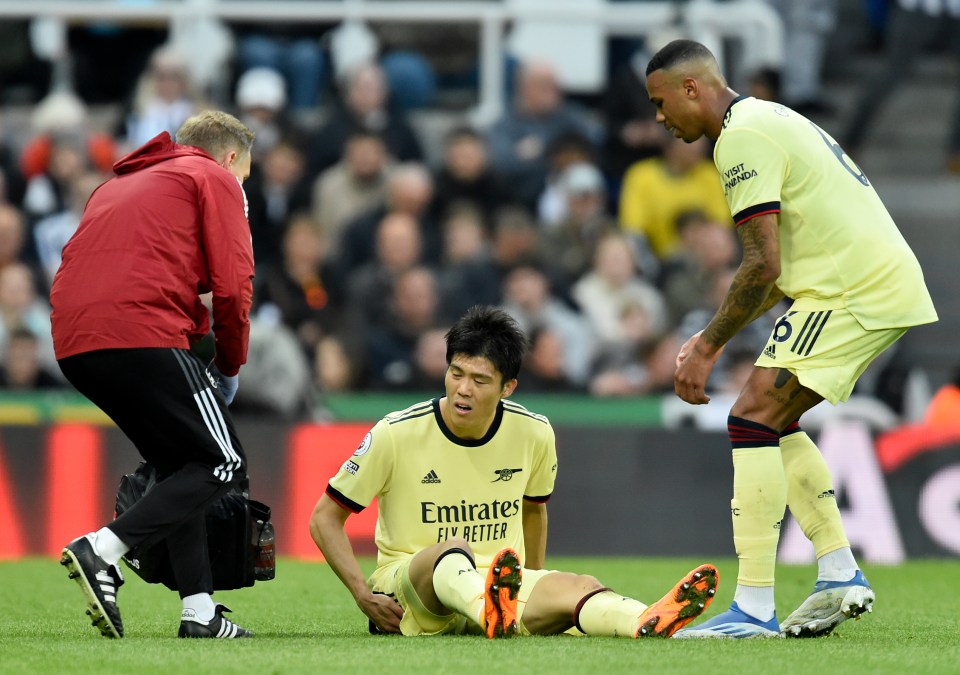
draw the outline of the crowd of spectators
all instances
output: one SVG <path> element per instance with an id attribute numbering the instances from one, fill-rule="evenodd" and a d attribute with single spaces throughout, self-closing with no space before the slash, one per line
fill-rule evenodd
<path id="1" fill-rule="evenodd" d="M 165 44 L 150 55 L 112 134 L 95 133 L 87 122 L 84 102 L 76 95 L 58 90 L 34 108 L 30 137 L 0 143 L 0 375 L 6 388 L 64 386 L 51 351 L 46 293 L 59 261 L 59 250 L 75 229 L 89 192 L 110 176 L 110 162 L 160 131 L 173 131 L 194 111 L 215 105 L 235 113 L 257 132 L 251 177 L 245 184 L 256 267 L 249 364 L 243 371 L 238 404 L 264 407 L 292 415 L 302 413 L 319 393 L 376 390 L 421 390 L 436 394 L 445 368 L 443 332 L 466 308 L 479 302 L 500 305 L 515 317 L 530 337 L 531 349 L 521 380 L 524 391 L 581 392 L 607 397 L 672 392 L 673 362 L 679 343 L 706 323 L 739 260 L 738 244 L 706 144 L 682 144 L 656 125 L 644 89 L 640 58 L 621 65 L 601 102 L 590 110 L 566 96 L 549 62 L 518 63 L 507 108 L 491 125 L 473 127 L 465 114 L 451 125 L 439 148 L 430 148 L 391 91 L 391 77 L 377 60 L 360 60 L 345 69 L 334 90 L 318 92 L 317 124 L 303 124 L 303 110 L 314 102 L 299 85 L 291 92 L 289 72 L 257 62 L 235 75 L 229 100 L 219 103 L 192 84 L 183 56 Z M 743 349 L 730 349 L 729 367 L 717 367 L 714 386 L 729 386 L 741 351 L 759 352 L 766 334 L 745 332 Z M 33 377 L 23 375 L 23 361 L 32 361 Z"/>

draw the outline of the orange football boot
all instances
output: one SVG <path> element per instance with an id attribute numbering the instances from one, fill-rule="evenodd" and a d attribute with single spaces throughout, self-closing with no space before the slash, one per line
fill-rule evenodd
<path id="1" fill-rule="evenodd" d="M 640 617 L 640 625 L 634 637 L 661 637 L 668 638 L 699 616 L 711 603 L 719 583 L 719 572 L 713 565 L 704 564 L 691 571 L 670 590 L 665 596 L 645 610 Z"/>
<path id="2" fill-rule="evenodd" d="M 485 588 L 485 631 L 488 638 L 507 638 L 518 634 L 518 595 L 522 580 L 522 567 L 517 553 L 512 548 L 505 548 L 494 557 L 488 570 Z"/>

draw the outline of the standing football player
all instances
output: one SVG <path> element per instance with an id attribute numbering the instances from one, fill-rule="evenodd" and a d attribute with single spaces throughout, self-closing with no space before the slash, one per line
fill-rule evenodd
<path id="1" fill-rule="evenodd" d="M 731 509 L 739 572 L 735 601 L 728 611 L 678 633 L 678 637 L 754 637 L 827 635 L 844 620 L 871 610 L 876 597 L 852 555 L 836 502 L 830 473 L 817 447 L 799 425 L 800 415 L 826 398 L 834 404 L 847 399 L 864 368 L 912 327 L 938 320 L 918 262 L 865 175 L 825 131 L 783 105 L 738 95 L 727 84 L 712 53 L 696 41 L 674 40 L 648 62 L 646 87 L 660 123 L 676 137 L 691 143 L 704 135 L 716 142 L 714 156 L 743 247 L 743 259 L 723 303 L 706 327 L 681 347 L 675 379 L 675 394 L 690 404 L 707 404 L 707 380 L 724 345 L 745 326 L 786 297 L 794 302 L 779 320 L 727 420 L 733 452 L 734 482 Z M 774 609 L 774 575 L 779 529 L 787 506 L 815 547 L 819 576 L 810 597 L 780 625 Z"/>
<path id="2" fill-rule="evenodd" d="M 330 481 L 311 518 L 310 532 L 326 559 L 369 620 L 371 631 L 409 635 L 475 633 L 495 638 L 521 634 L 555 634 L 569 631 L 592 635 L 639 637 L 668 637 L 699 615 L 713 599 L 719 577 L 715 567 L 703 564 L 686 575 L 668 594 L 652 606 L 617 594 L 590 576 L 544 569 L 547 532 L 546 503 L 553 490 L 557 461 L 553 429 L 546 418 L 506 399 L 517 386 L 517 376 L 528 340 L 513 319 L 501 310 L 480 306 L 470 309 L 447 333 L 446 395 L 385 416 L 367 435 L 354 453 Z M 377 569 L 365 580 L 344 529 L 347 518 L 368 505 L 378 498 Z"/>

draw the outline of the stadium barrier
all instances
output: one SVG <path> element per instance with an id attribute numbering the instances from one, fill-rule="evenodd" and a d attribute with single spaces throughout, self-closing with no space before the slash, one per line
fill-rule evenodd
<path id="1" fill-rule="evenodd" d="M 172 41 L 198 59 L 209 53 L 219 34 L 215 28 L 203 29 L 217 21 L 268 24 L 272 22 L 327 22 L 358 21 L 431 24 L 468 23 L 478 26 L 479 104 L 473 114 L 477 124 L 495 121 L 505 106 L 501 56 L 508 50 L 508 28 L 529 25 L 539 29 L 541 39 L 548 38 L 546 44 L 530 45 L 531 49 L 545 46 L 558 65 L 569 64 L 566 47 L 570 29 L 592 28 L 602 37 L 655 37 L 680 30 L 708 45 L 723 59 L 723 41 L 735 41 L 733 70 L 741 79 L 760 66 L 776 67 L 783 62 L 784 26 L 777 11 L 764 0 L 739 0 L 680 2 L 673 0 L 651 0 L 641 3 L 559 3 L 548 0 L 500 3 L 483 1 L 443 3 L 427 0 L 408 0 L 402 3 L 380 0 L 329 2 L 305 2 L 294 0 L 175 0 L 164 2 L 117 2 L 113 0 L 34 0 L 28 2 L 0 2 L 0 18 L 41 18 L 62 22 L 101 21 L 108 17 L 111 23 L 151 22 L 169 24 Z M 587 48 L 582 38 L 580 48 Z"/>
<path id="2" fill-rule="evenodd" d="M 729 506 L 732 476 L 729 446 L 725 433 L 636 426 L 574 425 L 555 417 L 559 460 L 558 482 L 550 503 L 550 554 L 706 556 L 733 556 Z M 905 427 L 873 437 L 862 423 L 838 421 L 825 425 L 816 438 L 835 475 L 835 486 L 851 542 L 866 562 L 893 564 L 912 557 L 960 558 L 960 429 Z M 139 456 L 116 427 L 85 422 L 4 425 L 0 439 L 0 558 L 58 554 L 63 543 L 110 520 L 120 476 L 135 469 Z M 330 477 L 351 454 L 372 424 L 365 422 L 290 425 L 274 420 L 239 418 L 237 427 L 250 461 L 252 497 L 273 506 L 279 554 L 320 560 L 308 531 L 307 522 Z M 786 519 L 781 537 L 780 560 L 792 563 L 812 561 L 813 551 L 794 521 Z M 346 522 L 357 552 L 372 553 L 376 510 L 373 505 Z"/>

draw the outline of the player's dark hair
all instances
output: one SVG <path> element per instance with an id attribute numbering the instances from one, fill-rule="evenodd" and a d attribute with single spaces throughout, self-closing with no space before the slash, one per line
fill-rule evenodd
<path id="1" fill-rule="evenodd" d="M 477 305 L 472 307 L 450 328 L 445 337 L 447 345 L 446 356 L 447 364 L 451 363 L 454 355 L 461 354 L 471 357 L 486 357 L 501 374 L 504 382 L 517 378 L 528 345 L 527 336 L 512 317 L 504 311 L 490 305 Z"/>
<path id="2" fill-rule="evenodd" d="M 657 70 L 671 68 L 678 64 L 692 60 L 705 58 L 714 59 L 713 55 L 705 46 L 698 42 L 686 39 L 679 39 L 670 42 L 656 53 L 649 62 L 645 72 L 647 76 Z"/>

